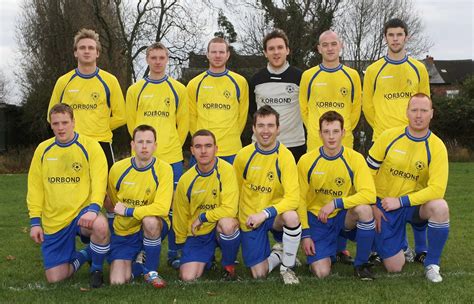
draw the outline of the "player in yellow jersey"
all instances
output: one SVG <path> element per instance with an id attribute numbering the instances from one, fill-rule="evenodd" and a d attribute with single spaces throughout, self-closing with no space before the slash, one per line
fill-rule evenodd
<path id="1" fill-rule="evenodd" d="M 364 114 L 367 121 L 373 129 L 373 142 L 377 139 L 383 131 L 395 127 L 403 127 L 407 125 L 406 109 L 410 97 L 419 92 L 430 96 L 429 77 L 425 66 L 422 63 L 406 55 L 405 45 L 408 39 L 408 28 L 405 22 L 399 19 L 391 19 L 384 26 L 384 36 L 388 49 L 387 55 L 370 65 L 367 69 L 364 77 L 363 108 Z M 426 241 L 426 229 L 412 225 L 415 242 L 415 258 L 411 250 L 406 243 L 406 251 L 407 261 L 416 261 L 422 263 L 426 255 L 427 248 Z"/>
<path id="2" fill-rule="evenodd" d="M 368 261 L 375 235 L 375 222 L 370 204 L 376 200 L 375 188 L 371 173 L 362 155 L 348 147 L 342 145 L 345 131 L 343 116 L 334 111 L 328 111 L 319 118 L 319 131 L 323 146 L 304 155 L 298 163 L 301 205 L 298 211 L 303 227 L 302 246 L 307 256 L 307 261 L 313 274 L 320 278 L 324 278 L 330 274 L 331 266 L 331 257 L 336 254 L 338 236 L 343 236 L 357 242 L 357 251 L 354 263 L 354 274 L 362 280 L 374 280 Z"/>
<path id="3" fill-rule="evenodd" d="M 429 281 L 436 282 L 441 282 L 442 278 L 439 272 L 440 257 L 449 233 L 449 210 L 447 202 L 443 198 L 446 190 L 448 177 L 448 158 L 446 148 L 442 140 L 429 130 L 429 125 L 433 116 L 432 101 L 425 93 L 416 93 L 409 101 L 406 113 L 409 122 L 408 126 L 389 129 L 382 133 L 370 150 L 367 162 L 373 171 L 377 193 L 377 205 L 373 207 L 375 217 L 377 221 L 377 232 L 375 240 L 376 248 L 382 259 L 386 269 L 390 272 L 400 272 L 405 262 L 403 251 L 405 243 L 406 233 L 405 226 L 407 222 L 420 226 L 427 225 L 428 250 L 424 263 L 426 276 Z"/>
<path id="4" fill-rule="evenodd" d="M 72 108 L 65 104 L 57 104 L 50 109 L 49 120 L 55 137 L 42 142 L 36 149 L 31 164 L 28 176 L 28 185 L 27 204 L 31 221 L 30 237 L 41 246 L 47 282 L 56 282 L 61 281 L 73 275 L 85 261 L 91 261 L 91 287 L 97 288 L 103 285 L 102 269 L 104 260 L 109 250 L 109 232 L 106 219 L 99 213 L 106 192 L 107 168 L 107 162 L 104 153 L 96 141 L 74 131 L 75 122 Z M 76 235 L 79 235 L 84 243 L 90 243 L 85 250 L 75 252 Z"/>
<path id="5" fill-rule="evenodd" d="M 337 112 L 343 116 L 347 131 L 343 139 L 343 145 L 349 148 L 353 148 L 353 130 L 357 127 L 361 112 L 361 82 L 358 72 L 340 63 L 339 57 L 343 46 L 342 42 L 338 35 L 333 31 L 329 30 L 322 33 L 319 38 L 319 42 L 317 48 L 322 57 L 322 63 L 304 72 L 302 78 L 300 86 L 300 107 L 304 123 L 308 131 L 308 140 L 307 138 L 308 151 L 319 149 L 322 145 L 322 140 L 319 134 L 319 119 L 326 112 L 331 110 Z M 346 239 L 339 236 L 336 259 L 346 264 L 352 264 L 353 260 L 346 248 Z"/>
<path id="6" fill-rule="evenodd" d="M 107 159 L 109 170 L 114 161 L 113 153 L 111 144 L 112 140 L 112 131 L 126 123 L 124 98 L 118 81 L 115 76 L 97 67 L 97 60 L 100 54 L 101 48 L 98 34 L 92 30 L 88 29 L 82 29 L 74 36 L 74 55 L 77 60 L 78 64 L 77 68 L 60 77 L 57 81 L 50 100 L 48 112 L 56 103 L 65 103 L 70 105 L 75 111 L 76 123 L 76 131 L 80 134 L 85 135 L 98 141 L 103 149 Z"/>
<path id="7" fill-rule="evenodd" d="M 149 46 L 146 51 L 146 60 L 150 70 L 149 75 L 129 87 L 126 100 L 127 118 L 128 131 L 132 134 L 136 126 L 144 124 L 152 126 L 156 130 L 158 146 L 154 154 L 159 158 L 170 164 L 173 170 L 174 187 L 183 173 L 183 157 L 182 148 L 189 130 L 189 113 L 186 89 L 182 84 L 166 74 L 169 57 L 169 51 L 162 43 L 156 42 Z M 179 268 L 179 257 L 174 238 L 174 231 L 170 229 L 168 235 L 168 263 L 175 268 Z M 172 210 L 169 218 L 172 220 Z"/>
<path id="8" fill-rule="evenodd" d="M 192 281 L 202 276 L 205 269 L 212 261 L 216 247 L 220 247 L 222 251 L 222 265 L 224 269 L 224 280 L 238 280 L 234 265 L 240 243 L 240 233 L 238 222 L 236 218 L 239 193 L 235 173 L 231 164 L 216 157 L 217 152 L 216 139 L 213 133 L 207 130 L 198 130 L 193 135 L 191 143 L 191 151 L 195 158 L 197 163 L 186 172 L 179 181 L 174 200 L 174 217 L 173 228 L 176 234 L 176 241 L 182 248 L 183 255 L 181 259 L 180 278 L 184 281 Z"/>
<path id="9" fill-rule="evenodd" d="M 111 246 L 109 259 L 111 263 L 110 278 L 111 284 L 123 284 L 129 281 L 133 277 L 144 274 L 145 280 L 157 288 L 166 287 L 166 282 L 158 275 L 161 247 L 161 241 L 167 234 L 170 224 L 168 218 L 173 192 L 173 175 L 171 165 L 154 156 L 157 146 L 155 129 L 147 125 L 139 125 L 133 130 L 131 146 L 135 156 L 124 159 L 114 164 L 109 173 L 109 185 L 108 190 L 113 203 L 116 216 L 114 220 L 114 233 L 111 239 Z M 141 250 L 145 251 L 145 262 L 132 268 L 132 264 Z"/>
<path id="10" fill-rule="evenodd" d="M 297 168 L 292 153 L 282 144 L 277 139 L 279 131 L 279 114 L 268 105 L 264 105 L 254 113 L 253 130 L 257 142 L 245 147 L 238 152 L 234 164 L 240 191 L 239 210 L 239 220 L 242 233 L 242 253 L 245 264 L 249 267 L 254 278 L 264 278 L 280 263 L 280 273 L 285 284 L 298 284 L 299 280 L 291 268 L 295 266 L 297 252 L 301 235 L 301 226 L 296 210 L 299 205 L 299 189 Z M 274 249 L 271 253 L 268 231 L 272 231 L 276 240 L 283 243 L 283 252 Z"/>
<path id="11" fill-rule="evenodd" d="M 319 38 L 319 42 L 317 47 L 318 51 L 322 56 L 322 63 L 305 71 L 301 79 L 299 100 L 303 120 L 308 131 L 308 138 L 307 143 L 309 152 L 322 146 L 322 141 L 319 135 L 319 118 L 326 112 L 332 110 L 337 112 L 343 116 L 347 130 L 343 142 L 344 146 L 352 148 L 353 144 L 353 132 L 359 120 L 361 111 L 361 82 L 358 72 L 340 63 L 339 57 L 343 46 L 339 36 L 333 31 L 329 30 L 322 33 Z"/>
<path id="12" fill-rule="evenodd" d="M 190 120 L 190 130 L 191 134 L 200 129 L 207 129 L 215 134 L 219 148 L 217 156 L 231 163 L 233 162 L 235 155 L 242 147 L 240 136 L 246 124 L 249 104 L 249 91 L 247 82 L 244 77 L 231 71 L 226 68 L 226 64 L 230 56 L 229 44 L 222 38 L 217 37 L 210 40 L 207 49 L 207 58 L 209 61 L 209 69 L 192 79 L 187 86 L 187 90 L 189 98 Z"/>

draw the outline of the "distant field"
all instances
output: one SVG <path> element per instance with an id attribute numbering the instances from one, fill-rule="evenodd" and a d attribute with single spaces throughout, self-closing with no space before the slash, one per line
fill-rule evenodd
<path id="1" fill-rule="evenodd" d="M 359 303 L 420 303 L 424 302 L 437 303 L 474 303 L 474 264 L 473 260 L 474 246 L 474 163 L 451 163 L 448 189 L 446 198 L 451 208 L 451 233 L 443 255 L 441 268 L 444 279 L 442 284 L 431 284 L 424 279 L 422 265 L 409 264 L 400 275 L 387 275 L 380 265 L 375 268 L 377 279 L 372 282 L 360 282 L 353 277 L 352 266 L 334 265 L 332 274 L 328 279 L 320 280 L 312 278 L 306 266 L 296 269 L 302 283 L 297 286 L 284 286 L 280 279 L 278 272 L 272 273 L 268 279 L 263 281 L 251 280 L 248 270 L 239 264 L 238 270 L 244 282 L 220 282 L 221 270 L 207 273 L 202 280 L 192 284 L 184 284 L 178 281 L 176 272 L 167 266 L 164 258 L 166 254 L 166 241 L 164 245 L 160 273 L 169 283 L 168 287 L 162 290 L 156 290 L 139 280 L 129 285 L 116 287 L 107 286 L 97 290 L 88 290 L 88 267 L 83 267 L 75 277 L 63 283 L 53 285 L 47 284 L 44 277 L 39 247 L 29 239 L 29 222 L 25 200 L 26 190 L 26 175 L 0 175 L 0 206 L 1 210 L 0 235 L 2 242 L 0 249 L 0 303 L 7 303 L 87 303 L 91 302 L 112 303 L 304 303 L 326 302 Z M 354 247 L 351 243 L 348 248 L 354 253 Z"/>

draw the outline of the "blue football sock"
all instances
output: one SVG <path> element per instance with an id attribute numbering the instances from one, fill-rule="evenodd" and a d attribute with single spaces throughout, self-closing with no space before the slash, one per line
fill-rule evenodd
<path id="1" fill-rule="evenodd" d="M 151 239 L 144 237 L 143 240 L 143 250 L 144 248 L 146 258 L 144 266 L 144 273 L 148 273 L 150 271 L 158 271 L 161 249 L 161 236 L 156 239 Z"/>
<path id="2" fill-rule="evenodd" d="M 439 265 L 442 251 L 446 242 L 448 238 L 449 232 L 449 221 L 441 223 L 437 223 L 429 221 L 427 230 L 428 246 L 428 250 L 427 255 L 425 259 L 424 264 L 426 266 L 433 264 Z"/>
<path id="3" fill-rule="evenodd" d="M 104 261 L 110 249 L 110 243 L 105 245 L 102 245 L 96 244 L 91 241 L 90 243 L 90 247 L 91 257 L 92 262 L 90 270 L 91 272 L 96 271 L 102 271 Z"/>
<path id="4" fill-rule="evenodd" d="M 346 250 L 347 246 L 347 239 L 343 237 L 338 235 L 337 240 L 337 252 L 341 252 L 345 250 Z"/>
<path id="5" fill-rule="evenodd" d="M 82 249 L 82 250 L 74 252 L 73 256 L 70 262 L 70 264 L 72 264 L 74 268 L 74 272 L 77 272 L 79 269 L 85 262 L 90 261 L 90 257 L 87 250 L 86 249 Z"/>
<path id="6" fill-rule="evenodd" d="M 427 227 L 426 223 L 420 224 L 415 224 L 411 223 L 412 228 L 414 236 L 415 250 L 416 253 L 418 254 L 422 252 L 427 252 L 428 248 L 427 247 Z"/>
<path id="7" fill-rule="evenodd" d="M 238 228 L 235 232 L 229 235 L 225 235 L 221 233 L 219 233 L 218 239 L 222 253 L 222 259 L 221 264 L 224 266 L 234 265 L 236 260 L 240 244 L 241 238 L 240 230 Z"/>
<path id="8" fill-rule="evenodd" d="M 138 263 L 134 261 L 132 261 L 132 279 L 135 278 L 139 277 L 143 274 L 145 273 L 143 264 L 142 263 Z"/>
<path id="9" fill-rule="evenodd" d="M 359 266 L 363 264 L 368 262 L 369 255 L 370 255 L 374 240 L 375 236 L 375 222 L 376 221 L 372 220 L 367 222 L 358 221 L 356 225 L 357 226 L 356 241 L 357 252 L 355 257 L 354 266 Z"/>
<path id="10" fill-rule="evenodd" d="M 175 234 L 173 230 L 171 228 L 168 233 L 168 252 L 167 256 L 168 260 L 173 260 L 177 258 L 179 253 L 178 247 L 175 242 Z"/>

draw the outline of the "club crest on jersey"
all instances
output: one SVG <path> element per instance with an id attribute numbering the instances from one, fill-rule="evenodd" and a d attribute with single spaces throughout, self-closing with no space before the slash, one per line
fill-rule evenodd
<path id="1" fill-rule="evenodd" d="M 348 91 L 348 89 L 344 87 L 341 87 L 340 90 L 341 95 L 345 97 L 347 95 Z"/>
<path id="2" fill-rule="evenodd" d="M 212 190 L 212 194 L 214 198 L 214 200 L 217 196 L 217 190 L 215 189 Z"/>
<path id="3" fill-rule="evenodd" d="M 412 81 L 409 79 L 407 79 L 407 86 L 411 87 L 412 85 Z"/>
<path id="4" fill-rule="evenodd" d="M 295 87 L 292 85 L 287 85 L 286 88 L 286 92 L 290 94 L 295 92 Z"/>
<path id="5" fill-rule="evenodd" d="M 72 165 L 72 169 L 77 172 L 78 172 L 82 169 L 82 165 L 78 162 L 74 162 Z"/>
<path id="6" fill-rule="evenodd" d="M 166 98 L 165 98 L 164 102 L 167 107 L 171 106 L 170 105 L 170 98 L 168 97 Z"/>
<path id="7" fill-rule="evenodd" d="M 92 92 L 91 94 L 91 98 L 96 104 L 98 100 L 100 96 L 101 95 L 97 92 Z"/>
<path id="8" fill-rule="evenodd" d="M 272 171 L 268 172 L 267 177 L 269 181 L 273 181 L 274 179 L 274 173 L 275 172 Z"/>
<path id="9" fill-rule="evenodd" d="M 335 184 L 340 187 L 344 185 L 345 184 L 345 180 L 343 178 L 339 177 L 338 176 L 335 180 Z"/>
<path id="10" fill-rule="evenodd" d="M 149 187 L 145 190 L 145 193 L 148 197 L 151 193 L 151 189 Z"/>
<path id="11" fill-rule="evenodd" d="M 415 164 L 415 166 L 416 170 L 420 171 L 424 169 L 426 167 L 425 163 L 421 161 L 417 161 Z"/>
<path id="12" fill-rule="evenodd" d="M 226 89 L 223 93 L 224 97 L 226 97 L 228 100 L 231 96 L 231 93 L 227 90 Z"/>

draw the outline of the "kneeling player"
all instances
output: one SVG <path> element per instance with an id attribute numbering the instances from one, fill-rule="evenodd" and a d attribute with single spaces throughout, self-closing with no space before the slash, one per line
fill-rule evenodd
<path id="1" fill-rule="evenodd" d="M 194 166 L 189 169 L 179 180 L 175 195 L 174 206 L 173 226 L 176 236 L 176 243 L 182 247 L 182 254 L 180 270 L 180 278 L 184 281 L 192 281 L 202 276 L 206 266 L 211 263 L 217 246 L 221 247 L 225 281 L 239 279 L 235 272 L 235 263 L 240 243 L 240 232 L 237 219 L 238 190 L 236 178 L 232 165 L 218 158 L 216 140 L 214 134 L 207 130 L 199 130 L 193 134 L 191 145 L 191 151 L 197 162 Z"/>
<path id="2" fill-rule="evenodd" d="M 55 104 L 49 112 L 49 120 L 55 137 L 42 142 L 35 151 L 28 176 L 28 188 L 27 201 L 31 223 L 30 237 L 41 246 L 48 283 L 61 281 L 73 275 L 85 261 L 91 259 L 91 287 L 96 288 L 103 284 L 102 265 L 109 248 L 109 233 L 106 219 L 99 212 L 106 193 L 107 175 L 107 160 L 99 144 L 94 140 L 74 132 L 75 121 L 72 108 L 66 104 Z M 91 244 L 86 249 L 79 252 L 75 251 L 76 235 L 81 236 L 81 240 Z"/>
<path id="3" fill-rule="evenodd" d="M 109 259 L 111 263 L 110 278 L 111 284 L 123 284 L 129 281 L 133 277 L 143 273 L 145 280 L 157 288 L 166 287 L 166 282 L 159 276 L 157 271 L 159 264 L 161 249 L 161 240 L 165 237 L 169 227 L 168 216 L 173 193 L 173 174 L 171 166 L 165 162 L 152 156 L 157 147 L 156 140 L 156 133 L 153 127 L 146 125 L 140 125 L 134 129 L 131 146 L 136 156 L 119 161 L 112 166 L 109 176 L 109 190 L 116 215 L 113 225 L 115 232 L 112 236 L 111 249 Z M 131 264 L 142 249 L 145 255 L 145 264 Z"/>
<path id="4" fill-rule="evenodd" d="M 403 251 L 406 235 L 405 227 L 407 222 L 422 227 L 427 224 L 428 251 L 424 262 L 426 278 L 432 282 L 441 282 L 442 278 L 439 272 L 440 257 L 449 233 L 449 209 L 447 203 L 443 198 L 446 189 L 448 177 L 448 158 L 446 148 L 442 140 L 429 130 L 429 125 L 433 115 L 432 101 L 428 96 L 420 92 L 409 99 L 407 110 L 408 126 L 395 128 L 387 130 L 376 140 L 369 152 L 367 161 L 375 176 L 375 182 L 377 194 L 377 206 L 374 206 L 374 215 L 377 220 L 377 232 L 375 242 L 377 251 L 383 260 L 384 265 L 389 272 L 400 272 L 405 262 Z"/>
<path id="5" fill-rule="evenodd" d="M 242 251 L 245 264 L 250 267 L 253 278 L 263 278 L 277 266 L 281 263 L 280 272 L 285 284 L 298 284 L 299 280 L 291 268 L 295 266 L 297 252 L 301 235 L 301 226 L 296 210 L 299 204 L 299 190 L 297 169 L 293 155 L 286 147 L 276 139 L 279 132 L 279 113 L 269 106 L 263 106 L 254 113 L 253 130 L 256 139 L 256 143 L 248 145 L 238 152 L 234 164 L 240 191 L 239 210 L 239 220 L 242 231 Z M 277 241 L 283 242 L 283 252 L 274 250 L 270 253 L 270 245 L 267 231 L 272 231 Z"/>
<path id="6" fill-rule="evenodd" d="M 337 249 L 337 239 L 339 235 L 344 236 L 357 242 L 357 252 L 354 263 L 355 275 L 363 280 L 372 280 L 373 276 L 367 263 L 375 235 L 375 224 L 371 208 L 369 204 L 375 201 L 375 188 L 370 171 L 362 155 L 347 147 L 342 146 L 342 141 L 345 134 L 343 117 L 335 111 L 330 111 L 323 114 L 319 121 L 319 131 L 323 146 L 304 155 L 298 163 L 301 205 L 299 212 L 303 227 L 302 245 L 313 274 L 320 278 L 324 278 L 330 274 L 331 266 L 331 256 L 335 256 Z"/>

